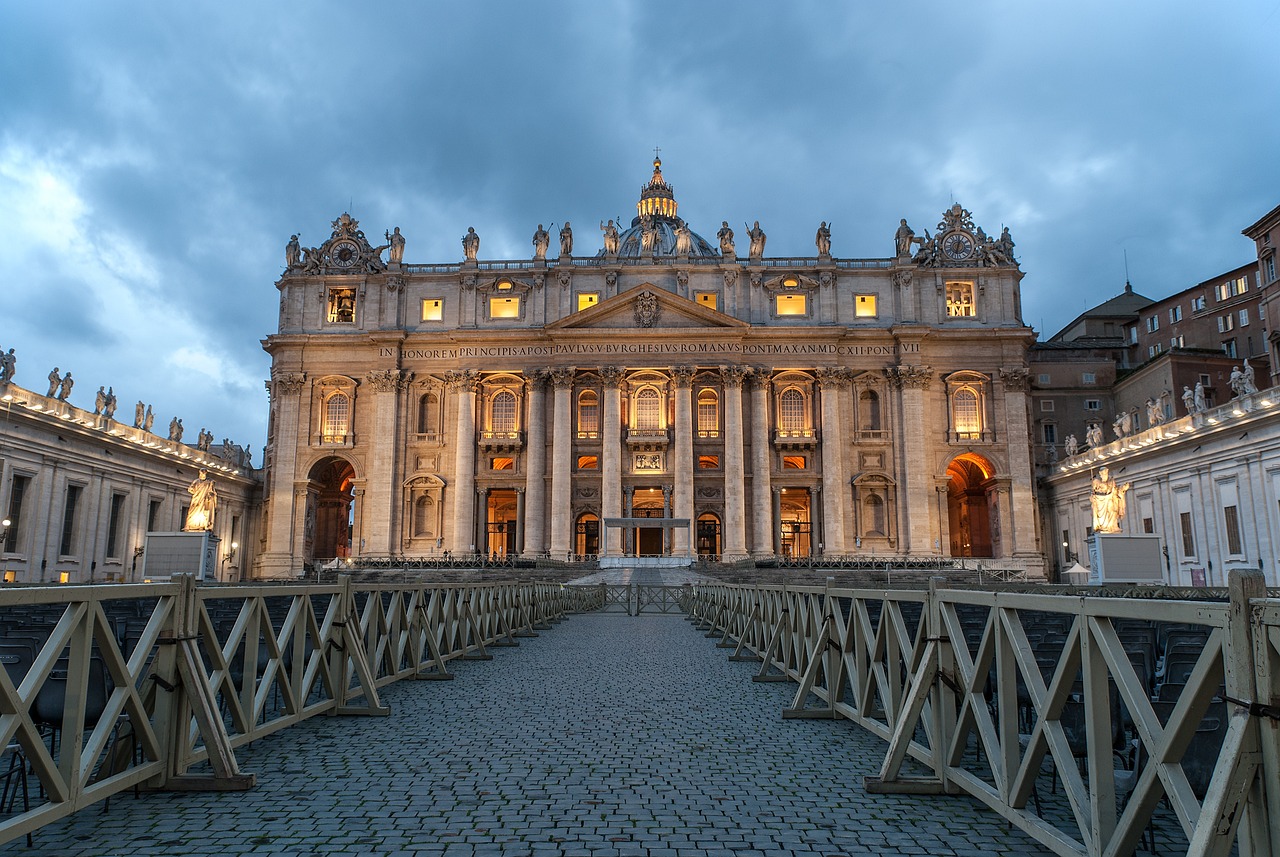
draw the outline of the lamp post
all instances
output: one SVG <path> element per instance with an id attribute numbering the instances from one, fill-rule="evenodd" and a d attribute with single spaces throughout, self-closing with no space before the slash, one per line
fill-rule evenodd
<path id="1" fill-rule="evenodd" d="M 228 552 L 223 557 L 224 572 L 222 577 L 226 577 L 225 566 L 234 559 L 238 548 L 238 542 L 233 541 Z"/>

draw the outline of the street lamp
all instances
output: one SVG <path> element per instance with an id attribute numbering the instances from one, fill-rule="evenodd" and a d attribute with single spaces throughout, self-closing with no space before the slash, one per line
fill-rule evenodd
<path id="1" fill-rule="evenodd" d="M 0 523 L 0 552 L 7 552 L 5 547 L 12 523 L 10 519 L 6 517 Z M 3 559 L 3 565 L 0 569 L 0 581 L 8 583 L 7 558 Z"/>

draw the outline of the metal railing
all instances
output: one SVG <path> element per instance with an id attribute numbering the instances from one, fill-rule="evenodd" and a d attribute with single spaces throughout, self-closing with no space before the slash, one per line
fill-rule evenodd
<path id="1" fill-rule="evenodd" d="M 757 681 L 796 681 L 799 689 L 783 717 L 848 718 L 889 742 L 879 775 L 866 781 L 869 791 L 972 795 L 1055 853 L 1063 855 L 1126 855 L 1147 835 L 1162 837 L 1161 849 L 1197 855 L 1280 855 L 1280 600 L 1267 599 L 1260 574 L 1233 573 L 1229 602 L 1108 597 L 1047 592 L 959 590 L 876 590 L 827 587 L 695 586 L 690 599 L 691 618 L 733 651 L 733 659 L 760 661 Z"/>
<path id="2" fill-rule="evenodd" d="M 0 744 L 8 756 L 5 795 L 23 795 L 23 810 L 12 812 L 15 799 L 0 808 L 0 843 L 10 841 L 122 791 L 139 786 L 162 790 L 234 790 L 252 788 L 256 778 L 239 770 L 233 749 L 320 714 L 388 715 L 378 689 L 404 679 L 449 679 L 447 663 L 456 658 L 489 658 L 489 647 L 510 645 L 574 611 L 594 608 L 590 600 L 555 584 L 353 584 L 349 577 L 332 584 L 292 584 L 197 588 L 190 577 L 166 584 L 3 589 L 0 593 Z"/>

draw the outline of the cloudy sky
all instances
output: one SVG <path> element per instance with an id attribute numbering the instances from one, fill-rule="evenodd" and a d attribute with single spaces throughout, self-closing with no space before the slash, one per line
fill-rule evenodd
<path id="1" fill-rule="evenodd" d="M 290 232 L 315 245 L 328 237 L 330 221 L 348 208 L 371 238 L 400 225 L 409 262 L 457 261 L 466 227 L 476 226 L 486 258 L 525 258 L 536 223 L 630 218 L 656 145 L 690 226 L 712 237 L 720 221 L 761 220 L 773 255 L 809 255 L 817 222 L 831 221 L 835 256 L 888 257 L 898 217 L 930 230 L 954 199 L 991 234 L 1008 224 L 1022 265 L 1025 320 L 1044 334 L 1123 288 L 1126 265 L 1136 290 L 1158 298 L 1250 261 L 1253 249 L 1239 231 L 1280 203 L 1280 119 L 1272 83 L 1280 0 L 1223 4 L 1079 2 L 772 3 L 493 2 L 467 3 L 6 3 L 0 11 L 0 204 L 6 220 L 0 344 L 18 353 L 17 382 L 42 392 L 52 366 L 75 373 L 74 403 L 90 407 L 99 384 L 113 384 L 125 414 L 139 398 L 153 404 L 160 427 L 178 414 L 192 439 L 199 426 L 252 447 L 258 463 L 265 430 L 267 360 L 259 341 L 276 328 L 277 280 Z M 579 251 L 595 251 L 598 234 L 579 228 Z"/>

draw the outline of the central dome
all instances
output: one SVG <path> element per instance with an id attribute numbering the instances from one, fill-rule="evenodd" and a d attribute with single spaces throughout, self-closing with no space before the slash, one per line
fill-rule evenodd
<path id="1" fill-rule="evenodd" d="M 635 258 L 655 256 L 676 256 L 679 229 L 689 227 L 677 215 L 678 205 L 674 197 L 673 189 L 661 175 L 661 159 L 654 157 L 652 178 L 642 189 L 640 199 L 637 204 L 637 216 L 632 220 L 630 228 L 619 234 L 618 258 Z M 719 257 L 719 253 L 707 240 L 690 230 L 688 255 L 692 257 Z M 653 233 L 651 248 L 645 246 L 645 224 L 647 220 Z"/>

